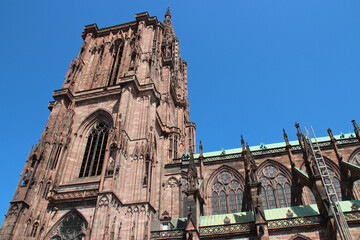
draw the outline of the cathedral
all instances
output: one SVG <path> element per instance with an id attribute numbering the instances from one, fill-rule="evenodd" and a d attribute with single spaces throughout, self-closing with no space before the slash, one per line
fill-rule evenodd
<path id="1" fill-rule="evenodd" d="M 328 136 L 316 137 L 296 122 L 293 131 L 297 133 L 297 141 L 289 141 L 285 130 L 283 142 L 250 147 L 246 142 L 246 136 L 241 137 L 241 148 L 210 152 L 204 151 L 200 141 L 196 152 L 196 124 L 190 120 L 187 81 L 187 62 L 181 58 L 178 39 L 172 25 L 171 14 L 168 8 L 163 22 L 145 12 L 136 14 L 134 21 L 100 29 L 94 24 L 85 26 L 82 36 L 84 41 L 76 58 L 70 64 L 61 89 L 53 91 L 54 101 L 49 103 L 50 116 L 39 141 L 30 151 L 0 231 L 0 239 L 90 240 L 205 239 L 278 239 L 294 240 L 323 239 L 360 239 L 360 130 L 356 122 L 352 121 L 354 133 L 335 135 L 328 128 Z"/>

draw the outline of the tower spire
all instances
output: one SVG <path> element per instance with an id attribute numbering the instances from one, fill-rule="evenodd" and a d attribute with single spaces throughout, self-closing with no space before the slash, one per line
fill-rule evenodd
<path id="1" fill-rule="evenodd" d="M 165 19 L 170 18 L 171 19 L 170 7 L 168 7 L 166 12 L 165 15 Z"/>

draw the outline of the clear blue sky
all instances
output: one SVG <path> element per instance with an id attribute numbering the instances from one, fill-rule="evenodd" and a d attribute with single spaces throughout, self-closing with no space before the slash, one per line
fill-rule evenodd
<path id="1" fill-rule="evenodd" d="M 291 140 L 296 140 L 294 122 L 298 121 L 303 126 L 313 126 L 318 136 L 325 136 L 329 126 L 335 134 L 352 132 L 351 120 L 356 119 L 360 123 L 359 103 L 360 47 L 360 1 L 306 1 L 235 0 L 231 1 L 177 1 L 173 0 L 139 1 L 36 1 L 12 1 L 1 0 L 0 5 L 1 34 L 0 41 L 0 65 L 2 85 L 0 99 L 2 111 L 0 121 L 2 128 L 0 151 L 2 157 L 0 164 L 2 169 L 0 189 L 2 196 L 0 200 L 0 224 L 9 206 L 27 156 L 33 144 L 37 143 L 46 123 L 49 113 L 47 106 L 53 91 L 60 88 L 71 59 L 76 57 L 82 43 L 81 33 L 85 25 L 97 23 L 100 28 L 136 20 L 134 14 L 146 11 L 163 22 L 166 7 L 170 6 L 176 34 L 180 40 L 181 57 L 188 62 L 189 95 L 191 120 L 197 124 L 196 138 L 203 141 L 205 152 L 240 147 L 240 133 L 250 145 L 283 141 L 282 128 L 286 129 Z"/>

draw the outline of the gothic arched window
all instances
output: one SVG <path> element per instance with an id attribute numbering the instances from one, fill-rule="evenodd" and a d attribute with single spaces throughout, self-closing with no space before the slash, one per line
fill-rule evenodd
<path id="1" fill-rule="evenodd" d="M 356 151 L 351 158 L 349 162 L 355 165 L 360 166 L 360 149 Z M 358 180 L 354 182 L 353 187 L 354 191 L 354 195 L 359 199 L 360 199 L 360 180 Z"/>
<path id="2" fill-rule="evenodd" d="M 339 199 L 339 201 L 342 201 L 342 196 L 341 189 L 340 178 L 335 169 L 335 167 L 331 160 L 327 159 L 324 159 L 326 164 L 327 169 L 330 176 L 330 178 L 335 189 L 337 195 Z M 303 164 L 301 168 L 302 171 L 306 171 L 305 169 L 305 165 Z M 310 199 L 312 203 L 315 203 L 315 197 L 314 200 Z M 304 193 L 304 198 L 306 198 L 306 193 Z M 308 195 L 311 197 L 314 197 L 310 195 Z M 310 189 L 309 192 L 311 193 Z"/>
<path id="3" fill-rule="evenodd" d="M 336 193 L 339 199 L 339 201 L 342 201 L 341 187 L 339 178 L 338 177 L 329 165 L 327 165 L 328 171 L 332 181 L 333 186 L 334 186 Z"/>
<path id="4" fill-rule="evenodd" d="M 65 240 L 69 239 L 76 240 L 84 240 L 87 227 L 87 223 L 81 215 L 76 211 L 72 211 L 68 213 L 57 222 L 50 230 L 47 235 L 44 239 L 49 240 L 47 239 L 54 240 Z"/>
<path id="5" fill-rule="evenodd" d="M 85 177 L 96 176 L 101 174 L 104 158 L 108 137 L 109 129 L 107 125 L 103 122 L 99 122 L 93 128 L 88 136 L 87 142 L 83 159 L 79 175 L 79 177 Z"/>
<path id="6" fill-rule="evenodd" d="M 242 209 L 243 193 L 242 187 L 239 181 L 231 172 L 227 171 L 223 171 L 216 176 L 213 184 L 211 189 L 212 193 L 211 192 L 212 202 L 212 208 L 213 214 L 221 214 L 230 213 L 241 212 Z"/>
<path id="7" fill-rule="evenodd" d="M 285 176 L 276 166 L 268 165 L 262 169 L 259 173 L 259 178 L 262 184 L 261 193 L 263 204 L 265 209 L 278 208 L 291 206 L 291 188 L 289 180 Z"/>
<path id="8" fill-rule="evenodd" d="M 39 222 L 35 222 L 33 225 L 30 235 L 30 237 L 35 237 L 36 236 L 39 225 Z"/>

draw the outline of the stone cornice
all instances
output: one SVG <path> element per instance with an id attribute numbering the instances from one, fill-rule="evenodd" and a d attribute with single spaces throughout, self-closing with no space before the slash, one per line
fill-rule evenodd
<path id="1" fill-rule="evenodd" d="M 123 77 L 119 79 L 119 82 L 120 86 L 124 86 L 123 87 L 129 84 L 132 84 L 137 92 L 148 93 L 148 94 L 153 96 L 155 101 L 158 107 L 160 104 L 161 95 L 157 90 L 154 83 L 140 84 L 138 80 L 135 75 L 131 75 L 129 76 Z"/>
<path id="2" fill-rule="evenodd" d="M 214 165 L 224 163 L 230 161 L 243 161 L 243 157 L 241 151 L 229 154 L 220 154 L 201 158 L 204 164 L 205 165 Z M 288 155 L 287 150 L 285 146 L 280 147 L 256 150 L 250 151 L 255 159 L 285 155 Z M 354 146 L 359 145 L 359 142 L 353 137 L 351 138 L 337 140 L 340 148 L 344 146 Z M 166 164 L 166 168 L 174 168 L 179 167 L 179 164 L 183 165 L 183 169 L 188 165 L 188 160 L 183 161 L 179 157 L 178 159 L 174 159 L 172 163 Z M 332 149 L 331 142 L 330 140 L 327 141 L 319 142 L 319 146 L 320 146 L 322 150 Z M 302 151 L 300 145 L 292 145 L 291 148 L 294 154 L 300 154 Z M 199 156 L 195 156 L 195 163 L 198 163 Z"/>
<path id="3" fill-rule="evenodd" d="M 57 101 L 63 99 L 68 102 L 72 102 L 73 98 L 74 100 L 74 95 L 72 93 L 69 88 L 65 88 L 63 89 L 55 90 L 53 94 L 53 98 Z"/>
<path id="4" fill-rule="evenodd" d="M 95 37 L 99 36 L 103 36 L 108 35 L 112 32 L 122 31 L 126 31 L 130 28 L 136 28 L 139 22 L 144 21 L 146 25 L 150 25 L 157 26 L 163 28 L 163 24 L 158 21 L 156 16 L 152 17 L 149 16 L 148 12 L 144 12 L 135 15 L 136 21 L 134 21 L 122 24 L 112 26 L 103 28 L 101 29 L 98 28 L 97 24 L 93 24 L 87 25 L 84 27 L 84 31 L 82 34 L 82 38 L 85 39 L 85 36 L 89 33 L 93 33 Z"/>
<path id="5" fill-rule="evenodd" d="M 114 95 L 119 95 L 120 97 L 121 91 L 121 86 L 119 85 L 114 85 L 116 86 L 105 87 L 88 90 L 75 93 L 75 102 L 78 103 L 84 101 L 92 100 L 93 99 L 102 98 Z"/>
<path id="6" fill-rule="evenodd" d="M 156 120 L 158 124 L 160 127 L 160 129 L 162 132 L 167 134 L 174 133 L 180 134 L 181 132 L 181 130 L 179 128 L 175 127 L 170 127 L 162 123 L 161 119 L 157 111 L 156 114 Z"/>
<path id="7" fill-rule="evenodd" d="M 116 85 L 104 87 L 82 91 L 77 92 L 76 91 L 74 95 L 68 88 L 61 89 L 59 90 L 55 90 L 53 94 L 53 98 L 57 101 L 58 100 L 64 99 L 68 102 L 71 102 L 75 100 L 75 103 L 79 103 L 85 101 L 116 95 L 120 96 L 122 88 L 130 84 L 132 85 L 137 93 L 143 93 L 151 95 L 158 106 L 160 103 L 161 94 L 157 90 L 154 83 L 140 84 L 135 75 L 130 75 L 132 76 L 127 76 L 119 79 L 119 83 Z M 49 109 L 53 108 L 53 103 L 49 104 Z"/>

